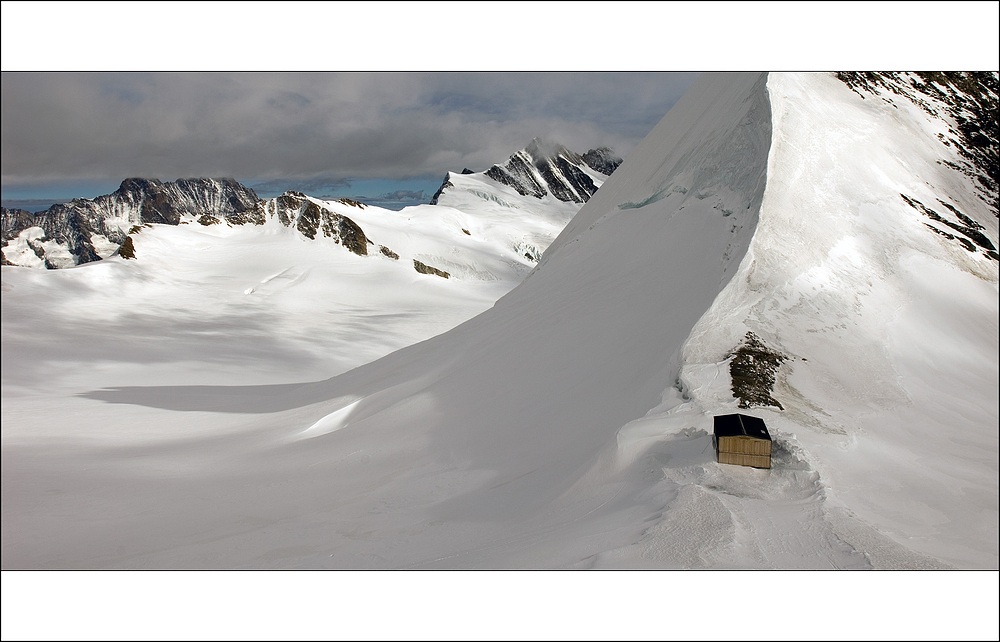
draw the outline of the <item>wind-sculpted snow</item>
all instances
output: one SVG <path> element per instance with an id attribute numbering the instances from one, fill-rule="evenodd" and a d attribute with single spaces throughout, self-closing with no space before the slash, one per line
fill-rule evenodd
<path id="1" fill-rule="evenodd" d="M 244 568 L 997 568 L 997 262 L 964 232 L 934 219 L 900 195 L 997 246 L 997 221 L 976 194 L 972 178 L 944 161 L 962 158 L 936 135 L 945 124 L 903 96 L 861 97 L 833 74 L 704 74 L 565 226 L 578 205 L 548 194 L 547 222 L 513 240 L 499 224 L 519 211 L 477 195 L 484 187 L 510 205 L 538 199 L 482 174 L 449 174 L 435 230 L 448 244 L 417 244 L 401 220 L 416 226 L 425 209 L 403 210 L 391 227 L 367 211 L 317 203 L 355 221 L 372 241 L 400 256 L 343 254 L 343 266 L 375 261 L 395 278 L 405 271 L 416 288 L 447 288 L 479 281 L 452 269 L 452 247 L 471 248 L 487 241 L 526 251 L 536 237 L 562 228 L 525 280 L 486 311 L 447 332 L 330 378 L 294 378 L 269 386 L 225 379 L 92 387 L 73 399 L 74 423 L 53 423 L 42 395 L 4 404 L 4 568 L 77 567 Z M 755 393 L 743 411 L 765 419 L 773 439 L 772 469 L 762 470 L 716 464 L 711 439 L 713 416 L 737 411 L 733 372 Z M 182 318 L 162 325 L 174 350 L 209 351 L 221 328 Z M 312 277 L 302 269 L 263 274 L 248 298 L 281 287 L 308 288 Z M 264 355 L 288 332 L 278 315 L 232 315 L 233 328 L 281 327 L 258 346 Z M 748 348 L 770 358 L 763 373 L 737 362 Z M 481 204 L 489 220 L 463 214 L 462 199 Z M 450 273 L 450 280 L 414 271 L 414 260 Z M 463 264 L 481 272 L 501 269 L 484 258 Z M 151 361 L 164 354 L 140 343 L 135 353 Z M 45 327 L 41 316 L 22 320 L 19 329 Z M 968 237 L 976 252 L 940 234 Z M 264 229 L 290 230 L 271 217 Z"/>
<path id="2" fill-rule="evenodd" d="M 598 552 L 636 541 L 664 500 L 628 469 L 596 481 L 588 470 L 607 461 L 619 428 L 654 407 L 677 376 L 680 346 L 703 311 L 709 307 L 750 240 L 763 192 L 770 122 L 764 75 L 707 77 L 688 108 L 672 112 L 633 153 L 654 156 L 663 138 L 698 127 L 705 134 L 686 141 L 699 161 L 717 167 L 730 158 L 734 136 L 750 121 L 765 129 L 738 150 L 741 162 L 752 165 L 744 182 L 711 180 L 645 208 L 618 211 L 616 203 L 641 198 L 677 169 L 674 163 L 637 180 L 619 168 L 574 220 L 599 220 L 597 227 L 564 244 L 556 259 L 545 260 L 522 284 L 485 313 L 444 334 L 327 381 L 280 388 L 207 387 L 198 389 L 132 388 L 88 392 L 85 398 L 106 401 L 119 412 L 159 406 L 168 414 L 184 409 L 191 418 L 206 412 L 231 427 L 241 408 L 254 409 L 252 424 L 272 436 L 235 445 L 228 456 L 262 458 L 252 475 L 291 475 L 289 483 L 253 496 L 226 490 L 227 506 L 204 513 L 198 508 L 166 530 L 122 529 L 147 538 L 133 551 L 154 565 L 201 564 L 211 556 L 213 564 L 262 566 L 294 564 L 340 567 L 528 567 L 585 564 Z M 248 514 L 278 516 L 285 523 L 329 523 L 331 528 L 297 530 L 302 537 L 295 560 L 268 557 L 267 551 L 284 546 L 284 528 L 257 530 L 253 542 L 234 532 L 190 555 L 182 552 L 189 523 L 210 530 L 221 529 Z M 91 556 L 111 542 L 89 539 L 75 550 Z M 330 414 L 336 431 L 306 431 Z M 455 224 L 470 231 L 469 243 L 485 232 L 472 221 Z M 611 207 L 594 207 L 606 186 L 612 189 Z M 711 454 L 702 450 L 693 460 L 707 464 Z M 697 197 L 710 186 L 718 191 L 714 198 Z M 452 175 L 452 181 L 474 180 L 474 175 Z M 200 476 L 187 466 L 186 480 Z M 418 259 L 450 271 L 446 264 Z M 279 499 L 291 491 L 296 502 Z M 412 273 L 445 284 L 451 281 Z"/>
<path id="3" fill-rule="evenodd" d="M 960 211 L 967 234 L 977 230 L 995 248 L 998 224 L 969 176 L 953 167 L 962 156 L 936 135 L 949 124 L 902 95 L 862 98 L 828 74 L 771 74 L 769 84 L 776 134 L 769 159 L 768 182 L 758 229 L 737 274 L 701 320 L 685 346 L 680 395 L 690 400 L 669 411 L 717 413 L 731 405 L 730 390 L 719 377 L 734 346 L 750 331 L 790 358 L 780 367 L 774 393 L 785 412 L 761 412 L 783 441 L 796 446 L 828 487 L 831 522 L 845 540 L 862 550 L 871 536 L 884 537 L 886 558 L 868 557 L 875 566 L 905 568 L 944 567 L 997 568 L 997 261 L 985 251 L 946 240 L 913 203 L 938 203 L 957 220 Z"/>

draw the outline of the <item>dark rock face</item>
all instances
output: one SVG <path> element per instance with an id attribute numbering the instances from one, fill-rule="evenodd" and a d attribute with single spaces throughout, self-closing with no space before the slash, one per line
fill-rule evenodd
<path id="1" fill-rule="evenodd" d="M 91 237 L 96 234 L 103 235 L 112 243 L 124 243 L 127 235 L 119 227 L 121 219 L 136 224 L 155 223 L 177 225 L 184 214 L 200 217 L 203 224 L 213 219 L 226 221 L 232 224 L 263 223 L 263 218 L 253 216 L 260 200 L 252 190 L 231 179 L 181 179 L 173 183 L 164 183 L 155 179 L 127 178 L 114 193 L 91 199 L 76 199 L 64 204 L 56 204 L 45 211 L 33 214 L 21 210 L 3 213 L 3 239 L 8 242 L 26 228 L 37 226 L 44 230 L 46 238 L 66 246 L 77 264 L 100 260 Z"/>
<path id="2" fill-rule="evenodd" d="M 42 245 L 47 239 L 44 236 L 40 239 L 29 241 L 29 245 L 36 257 L 45 262 L 47 267 L 51 267 L 46 258 L 44 249 Z"/>
<path id="3" fill-rule="evenodd" d="M 328 232 L 326 222 L 330 220 L 330 228 L 336 227 L 336 231 L 339 236 L 340 241 L 347 249 L 356 254 L 362 256 L 367 255 L 367 245 L 373 244 L 366 236 L 361 228 L 351 219 L 342 215 L 329 213 L 329 216 L 324 219 L 324 233 L 331 237 L 335 235 Z"/>
<path id="4" fill-rule="evenodd" d="M 948 211 L 953 218 L 957 218 L 961 222 L 957 222 L 946 217 L 916 199 L 903 194 L 899 194 L 906 203 L 932 220 L 957 232 L 964 236 L 957 236 L 946 231 L 935 225 L 925 223 L 926 226 L 936 233 L 950 240 L 956 241 L 966 250 L 973 253 L 977 252 L 977 246 L 982 249 L 983 255 L 994 260 L 1000 260 L 1000 255 L 994 245 L 982 231 L 984 227 L 970 217 L 962 213 L 954 206 L 939 199 L 939 203 Z"/>
<path id="5" fill-rule="evenodd" d="M 588 200 L 598 189 L 591 177 L 585 173 L 576 165 L 571 164 L 565 157 L 559 157 L 556 162 L 556 165 L 564 176 L 582 198 L 584 202 Z"/>
<path id="6" fill-rule="evenodd" d="M 368 255 L 368 245 L 373 243 L 367 237 L 360 226 L 350 218 L 331 211 L 311 200 L 299 192 L 289 191 L 274 199 L 262 202 L 257 214 L 264 218 L 267 213 L 275 215 L 282 224 L 288 227 L 294 227 L 308 239 L 315 239 L 319 232 L 341 244 L 350 251 L 361 256 Z"/>
<path id="7" fill-rule="evenodd" d="M 553 196 L 562 201 L 567 202 L 582 202 L 582 199 L 573 191 L 571 187 L 560 181 L 551 165 L 546 163 L 539 167 L 539 172 L 544 180 L 548 185 Z"/>
<path id="8" fill-rule="evenodd" d="M 598 188 L 593 179 L 581 168 L 587 167 L 608 176 L 621 164 L 622 159 L 616 156 L 610 148 L 604 147 L 590 150 L 582 156 L 558 144 L 543 141 L 536 138 L 525 148 L 511 156 L 506 163 L 494 165 L 482 173 L 501 184 L 511 187 L 523 196 L 531 196 L 541 199 L 549 193 L 563 202 L 586 203 Z M 441 195 L 449 188 L 453 188 L 449 173 L 431 199 L 430 204 L 438 205 Z M 467 167 L 460 174 L 474 174 Z"/>
<path id="9" fill-rule="evenodd" d="M 522 195 L 529 195 L 541 199 L 548 193 L 543 185 L 544 177 L 537 176 L 532 165 L 530 156 L 526 151 L 522 150 L 511 157 L 503 168 L 497 164 L 487 170 L 486 175 L 501 183 L 512 187 Z"/>
<path id="10" fill-rule="evenodd" d="M 450 278 L 450 274 L 446 272 L 427 265 L 415 259 L 413 261 L 415 270 L 420 273 L 434 275 L 442 277 L 446 279 Z"/>
<path id="11" fill-rule="evenodd" d="M 68 228 L 70 252 L 77 256 L 77 264 L 82 264 L 102 260 L 93 247 L 91 238 L 95 231 L 86 217 L 79 213 L 73 213 L 68 219 Z"/>
<path id="12" fill-rule="evenodd" d="M 582 157 L 584 162 L 593 169 L 605 175 L 610 176 L 621 164 L 623 160 L 615 155 L 611 149 L 607 147 L 602 147 L 589 150 Z"/>
<path id="13" fill-rule="evenodd" d="M 121 257 L 127 259 L 136 259 L 133 242 L 131 236 L 128 236 L 120 246 L 118 252 Z"/>
<path id="14" fill-rule="evenodd" d="M 221 218 L 240 215 L 254 209 L 259 199 L 253 191 L 230 178 L 214 179 L 197 178 L 189 179 L 180 179 L 170 184 L 154 179 L 130 178 L 123 181 L 119 189 L 111 195 L 99 197 L 93 201 L 97 206 L 119 214 L 127 213 L 130 220 L 143 223 L 178 224 L 182 215 L 200 215 L 207 214 Z M 127 212 L 121 212 L 123 205 Z M 138 217 L 134 216 L 138 209 Z"/>
<path id="15" fill-rule="evenodd" d="M 559 145 L 547 144 L 535 139 L 526 150 L 531 156 L 535 167 L 543 177 L 548 188 L 555 197 L 562 201 L 584 203 L 598 190 L 592 178 L 579 168 L 586 164 L 583 157 Z"/>
<path id="16" fill-rule="evenodd" d="M 429 204 L 433 205 L 437 205 L 439 197 L 442 195 L 445 189 L 454 186 L 450 181 L 450 173 L 445 176 L 442 184 L 432 197 Z"/>
<path id="17" fill-rule="evenodd" d="M 554 195 L 561 200 L 569 202 L 586 202 L 598 189 L 591 177 L 586 174 L 577 166 L 572 164 L 564 157 L 560 156 L 552 163 L 547 163 L 542 172 Z M 560 176 L 553 175 L 553 164 Z"/>
<path id="18" fill-rule="evenodd" d="M 380 253 L 394 260 L 399 260 L 399 255 L 395 252 L 388 248 L 384 246 L 380 245 L 379 247 Z"/>
<path id="19" fill-rule="evenodd" d="M 265 202 L 264 207 L 273 210 L 281 224 L 287 227 L 292 226 L 295 219 L 297 219 L 298 211 L 305 199 L 305 195 L 294 191 L 288 191 L 269 202 Z"/>
<path id="20" fill-rule="evenodd" d="M 101 260 L 93 245 L 92 235 L 99 234 L 119 245 L 118 254 L 126 258 L 136 258 L 129 235 L 144 225 L 159 224 L 178 225 L 184 216 L 194 216 L 201 225 L 227 224 L 231 225 L 264 224 L 270 214 L 286 226 L 295 228 L 307 238 L 314 239 L 321 232 L 354 253 L 363 256 L 368 255 L 368 245 L 373 245 L 358 224 L 349 218 L 329 210 L 299 192 L 289 191 L 274 199 L 262 200 L 250 189 L 231 179 L 180 179 L 173 183 L 164 183 L 155 179 L 129 178 L 114 193 L 93 199 L 76 199 L 65 204 L 54 205 L 44 212 L 33 214 L 24 210 L 2 210 L 3 241 L 11 241 L 24 229 L 37 226 L 44 231 L 43 240 L 53 240 L 67 247 L 77 264 Z M 28 245 L 51 268 L 40 242 L 32 242 Z M 364 209 L 363 203 L 341 198 L 341 204 Z M 119 227 L 123 219 L 133 225 L 128 233 Z"/>
<path id="21" fill-rule="evenodd" d="M 541 198 L 550 193 L 556 198 L 565 202 L 585 203 L 598 189 L 592 178 L 581 169 L 585 165 L 602 173 L 611 174 L 621 161 L 607 147 L 589 151 L 584 157 L 560 145 L 535 139 L 524 149 L 513 155 L 504 166 L 495 165 L 486 171 L 485 175 L 505 185 L 512 187 L 521 194 Z"/>
<path id="22" fill-rule="evenodd" d="M 266 219 L 258 208 L 244 212 L 231 214 L 226 217 L 226 222 L 232 225 L 263 225 L 266 221 Z"/>
<path id="23" fill-rule="evenodd" d="M 949 134 L 937 134 L 941 142 L 957 151 L 962 160 L 958 163 L 943 159 L 938 162 L 975 179 L 977 195 L 992 211 L 995 217 L 1000 218 L 998 195 L 1000 188 L 1000 121 L 997 116 L 1000 97 L 1000 74 L 994 71 L 971 72 L 915 72 L 911 74 L 876 72 L 838 72 L 836 77 L 863 98 L 887 91 L 906 98 L 933 117 L 938 117 L 937 109 L 941 107 L 954 121 L 956 127 L 949 126 Z"/>
<path id="24" fill-rule="evenodd" d="M 314 239 L 322 217 L 322 210 L 316 204 L 311 201 L 305 201 L 303 207 L 300 209 L 296 227 L 300 233 L 310 239 Z"/>
<path id="25" fill-rule="evenodd" d="M 495 165 L 484 172 L 485 175 L 504 185 L 515 187 L 519 193 L 526 194 L 527 192 L 523 190 L 523 188 L 516 187 L 516 182 L 504 168 L 498 165 Z"/>
<path id="26" fill-rule="evenodd" d="M 364 203 L 347 198 L 336 199 L 336 202 L 353 207 L 356 207 L 360 209 L 363 209 L 367 207 Z"/>
<path id="27" fill-rule="evenodd" d="M 2 240 L 8 241 L 18 236 L 21 230 L 34 226 L 34 214 L 25 210 L 19 209 L 14 209 L 0 208 L 0 231 L 2 231 Z"/>
<path id="28" fill-rule="evenodd" d="M 783 406 L 771 396 L 775 382 L 775 375 L 780 365 L 787 357 L 770 349 L 752 332 L 747 332 L 743 345 L 730 355 L 733 359 L 730 364 L 730 371 L 732 382 L 733 396 L 740 399 L 739 408 L 748 408 L 759 406 L 773 406 L 783 411 Z"/>

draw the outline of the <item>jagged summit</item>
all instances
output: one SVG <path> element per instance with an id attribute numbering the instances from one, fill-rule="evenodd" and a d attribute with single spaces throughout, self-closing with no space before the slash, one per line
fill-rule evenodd
<path id="1" fill-rule="evenodd" d="M 253 190 L 230 178 L 192 178 L 166 182 L 151 178 L 132 177 L 124 180 L 115 192 L 92 199 L 76 199 L 64 204 L 56 204 L 44 211 L 33 214 L 22 210 L 2 210 L 2 238 L 9 243 L 5 250 L 5 260 L 22 265 L 43 265 L 50 268 L 65 267 L 100 260 L 113 254 L 124 241 L 133 226 L 147 224 L 179 224 L 184 216 L 198 217 L 203 216 L 240 222 L 262 202 Z M 26 232 L 40 227 L 42 234 L 34 233 L 21 240 L 19 251 L 10 245 Z M 11 252 L 21 254 L 21 260 L 11 258 Z"/>
<path id="2" fill-rule="evenodd" d="M 575 163 L 582 162 L 582 157 L 578 154 L 574 153 L 559 143 L 555 141 L 541 137 L 536 137 L 526 146 L 525 150 L 532 158 L 536 167 L 546 161 L 555 160 L 561 156 L 565 157 Z"/>
<path id="3" fill-rule="evenodd" d="M 519 195 L 542 199 L 551 194 L 556 199 L 563 202 L 586 203 L 606 178 L 623 162 L 607 147 L 592 149 L 581 155 L 552 140 L 536 137 L 524 148 L 513 154 L 504 165 L 498 164 L 481 173 L 475 173 L 465 170 L 460 174 L 487 177 L 505 186 L 513 188 Z M 450 188 L 455 188 L 453 173 L 449 172 L 430 204 L 439 204 L 441 196 Z"/>
<path id="4" fill-rule="evenodd" d="M 583 169 L 586 165 L 583 157 L 554 142 L 536 138 L 526 148 L 514 154 L 504 166 L 494 165 L 485 174 L 496 181 L 512 187 L 523 195 L 530 195 L 541 198 L 550 193 L 559 200 L 566 202 L 585 203 L 598 189 L 591 175 Z"/>
<path id="5" fill-rule="evenodd" d="M 264 224 L 271 216 L 313 238 L 317 228 L 333 238 L 364 236 L 363 232 L 344 231 L 356 227 L 348 218 L 343 230 L 332 223 L 320 225 L 320 220 L 340 221 L 340 215 L 316 203 L 308 204 L 306 195 L 289 192 L 276 199 L 260 199 L 254 191 L 232 178 L 182 178 L 168 183 L 155 178 L 131 177 L 124 179 L 115 192 L 92 199 L 77 198 L 38 213 L 4 208 L 0 214 L 4 265 L 61 268 L 102 260 L 115 254 L 136 225 L 156 224 L 177 225 L 186 220 L 208 225 L 223 222 L 231 225 Z M 503 164 L 478 173 L 465 167 L 460 174 L 449 172 L 429 204 L 444 204 L 469 212 L 496 205 L 526 212 L 538 210 L 543 218 L 559 226 L 512 241 L 512 250 L 536 262 L 544 248 L 579 208 L 622 161 L 608 148 L 593 149 L 580 156 L 557 142 L 537 137 Z M 364 254 L 365 243 L 349 244 L 354 252 Z M 531 203 L 515 204 L 516 196 L 530 196 Z M 452 194 L 441 203 L 441 196 L 452 187 Z M 498 183 L 514 191 L 498 189 Z"/>
<path id="6" fill-rule="evenodd" d="M 914 76 L 896 74 L 857 92 L 833 73 L 704 73 L 585 205 L 528 195 L 482 174 L 451 174 L 440 205 L 387 214 L 356 209 L 366 237 L 400 255 L 336 253 L 330 278 L 318 278 L 330 258 L 277 224 L 273 241 L 288 241 L 287 259 L 268 267 L 251 251 L 228 280 L 205 281 L 214 309 L 183 293 L 194 281 L 187 273 L 173 290 L 163 290 L 136 264 L 108 263 L 62 275 L 4 269 L 4 374 L 35 382 L 25 395 L 4 396 L 4 568 L 107 567 L 332 568 L 997 569 L 998 296 L 1000 225 L 948 133 L 964 131 L 942 98 L 913 89 Z M 539 206 L 573 216 L 519 285 L 462 325 L 336 375 L 306 365 L 377 344 L 421 291 L 436 318 L 441 294 L 464 286 L 454 253 L 494 247 L 463 261 L 467 269 L 499 273 L 514 256 L 499 231 Z M 773 444 L 771 470 L 734 469 L 716 461 L 712 446 L 713 417 L 741 410 L 766 422 Z M 400 304 L 357 317 L 358 302 L 395 289 Z M 379 269 L 363 287 L 342 288 L 340 276 L 360 266 Z M 193 238 L 199 227 L 158 225 L 149 236 Z M 100 360 L 78 347 L 96 336 L 114 338 Z M 414 242 L 424 213 L 434 220 L 434 246 Z M 177 378 L 168 385 L 157 369 L 165 358 L 176 359 Z M 288 376 L 255 379 L 284 359 Z M 474 216 L 449 203 L 479 203 Z M 254 234 L 244 225 L 217 237 Z M 517 156 L 537 173 L 531 153 Z M 61 370 L 72 383 L 54 385 Z"/>
<path id="7" fill-rule="evenodd" d="M 623 160 L 615 154 L 611 148 L 607 147 L 600 147 L 588 151 L 582 157 L 584 162 L 593 169 L 606 175 L 611 175 L 621 164 Z"/>
<path id="8" fill-rule="evenodd" d="M 102 260 L 115 254 L 136 225 L 156 224 L 177 225 L 186 220 L 207 225 L 224 222 L 231 225 L 262 224 L 274 216 L 284 225 L 295 228 L 312 240 L 317 229 L 332 237 L 365 237 L 352 221 L 320 224 L 320 220 L 340 221 L 343 216 L 308 199 L 305 194 L 289 192 L 275 199 L 260 199 L 254 191 L 232 178 L 184 178 L 168 183 L 155 178 L 133 177 L 125 178 L 115 192 L 92 199 L 77 198 L 38 213 L 4 208 L 0 217 L 3 247 L 2 264 L 36 267 L 61 268 Z M 535 263 L 548 243 L 622 161 L 608 148 L 599 148 L 580 155 L 553 141 L 537 138 L 503 164 L 478 173 L 465 167 L 460 174 L 449 173 L 429 203 L 449 205 L 468 213 L 499 206 L 529 214 L 534 212 L 553 225 L 511 241 L 511 249 Z M 366 243 L 350 243 L 353 252 L 364 254 Z M 531 198 L 530 202 L 515 204 L 518 196 Z M 443 204 L 440 197 L 452 187 L 452 192 Z M 498 182 L 514 191 L 498 189 Z"/>

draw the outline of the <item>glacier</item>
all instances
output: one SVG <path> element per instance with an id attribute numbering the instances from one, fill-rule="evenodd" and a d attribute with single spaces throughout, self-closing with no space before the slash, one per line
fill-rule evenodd
<path id="1" fill-rule="evenodd" d="M 274 344 L 232 363 L 221 358 L 220 330 L 158 348 L 190 353 L 172 375 L 144 378 L 142 364 L 157 361 L 150 349 L 109 386 L 117 337 L 107 337 L 104 373 L 76 372 L 71 385 L 44 387 L 58 373 L 35 369 L 37 387 L 5 387 L 3 410 L 3 569 L 998 569 L 998 267 L 986 248 L 960 243 L 958 224 L 998 246 L 997 218 L 961 166 L 961 153 L 940 138 L 952 124 L 943 107 L 935 117 L 903 93 L 853 88 L 831 73 L 711 73 L 703 76 L 565 225 L 517 287 L 458 327 L 354 367 L 286 366 L 266 383 L 252 373 L 283 357 Z M 737 411 L 728 368 L 733 352 L 750 332 L 784 357 L 771 393 L 782 405 L 743 409 L 765 420 L 775 440 L 774 467 L 768 471 L 715 464 L 710 435 L 713 415 Z M 62 271 L 66 289 L 100 288 L 102 262 Z M 15 269 L 4 266 L 4 375 L 18 339 L 8 334 Z M 234 334 L 259 322 L 279 337 L 298 328 L 240 313 L 228 320 Z M 525 196 L 515 191 L 485 202 L 471 184 L 451 192 L 500 209 Z M 34 355 L 60 350 L 57 326 L 40 325 Z M 405 231 L 370 237 L 402 254 L 409 252 Z M 302 274 L 260 274 L 261 289 L 291 279 L 308 284 Z M 339 270 L 369 259 L 393 266 L 392 259 L 344 254 Z M 480 233 L 455 204 L 454 229 Z M 323 319 L 303 333 L 299 346 L 323 334 Z M 149 272 L 131 286 L 135 293 L 158 278 Z M 955 225 L 943 225 L 910 202 L 921 204 Z M 445 282 L 419 274 L 428 287 Z"/>

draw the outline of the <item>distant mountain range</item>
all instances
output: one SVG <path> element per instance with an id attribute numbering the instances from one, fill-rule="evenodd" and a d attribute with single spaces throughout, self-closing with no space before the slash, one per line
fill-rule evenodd
<path id="1" fill-rule="evenodd" d="M 105 232 L 157 220 L 131 236 L 137 260 L 110 259 L 59 272 L 3 267 L 3 569 L 89 568 L 484 569 L 793 569 L 994 570 L 998 568 L 1000 220 L 996 211 L 999 73 L 737 73 L 704 73 L 609 178 L 586 159 L 536 143 L 484 172 L 449 173 L 433 204 L 393 211 L 291 193 L 244 208 L 220 197 L 212 211 L 132 203 L 105 220 Z M 732 466 L 716 451 L 715 419 L 738 412 L 767 424 L 770 468 Z M 18 231 L 4 249 L 7 258 L 42 265 L 28 241 L 49 233 L 37 226 Z M 808 607 L 830 603 L 822 586 L 801 592 Z M 52 237 L 41 244 L 48 262 L 57 258 Z"/>
<path id="2" fill-rule="evenodd" d="M 135 256 L 127 237 L 145 225 L 176 225 L 184 223 L 243 225 L 262 225 L 272 217 L 312 239 L 319 235 L 333 238 L 355 254 L 366 255 L 372 242 L 358 224 L 343 213 L 335 212 L 330 203 L 363 209 L 366 205 L 347 199 L 326 202 L 291 190 L 275 198 L 260 199 L 252 189 L 230 178 L 193 178 L 164 183 L 157 179 L 129 178 L 114 193 L 91 199 L 75 199 L 40 212 L 3 208 L 0 223 L 3 243 L 2 264 L 30 267 L 63 268 L 105 259 L 118 254 L 128 259 Z M 464 211 L 477 211 L 488 203 L 525 211 L 548 212 L 565 224 L 576 210 L 591 197 L 606 177 L 623 161 L 608 148 L 592 149 L 581 156 L 556 143 L 548 143 L 536 138 L 525 148 L 515 153 L 504 165 L 495 165 L 484 173 L 449 173 L 430 203 L 453 206 Z M 555 237 L 533 239 L 517 252 L 537 262 L 545 245 Z M 464 196 L 477 195 L 471 201 Z"/>
<path id="3" fill-rule="evenodd" d="M 3 248 L 3 264 L 36 267 L 59 268 L 101 260 L 115 254 L 134 226 L 152 224 L 176 225 L 187 219 L 199 219 L 205 222 L 222 219 L 235 224 L 257 221 L 261 201 L 253 191 L 232 179 L 193 178 L 164 183 L 156 179 L 128 178 L 114 193 L 91 199 L 75 199 L 34 214 L 25 210 L 1 208 L 0 231 L 7 246 Z"/>

